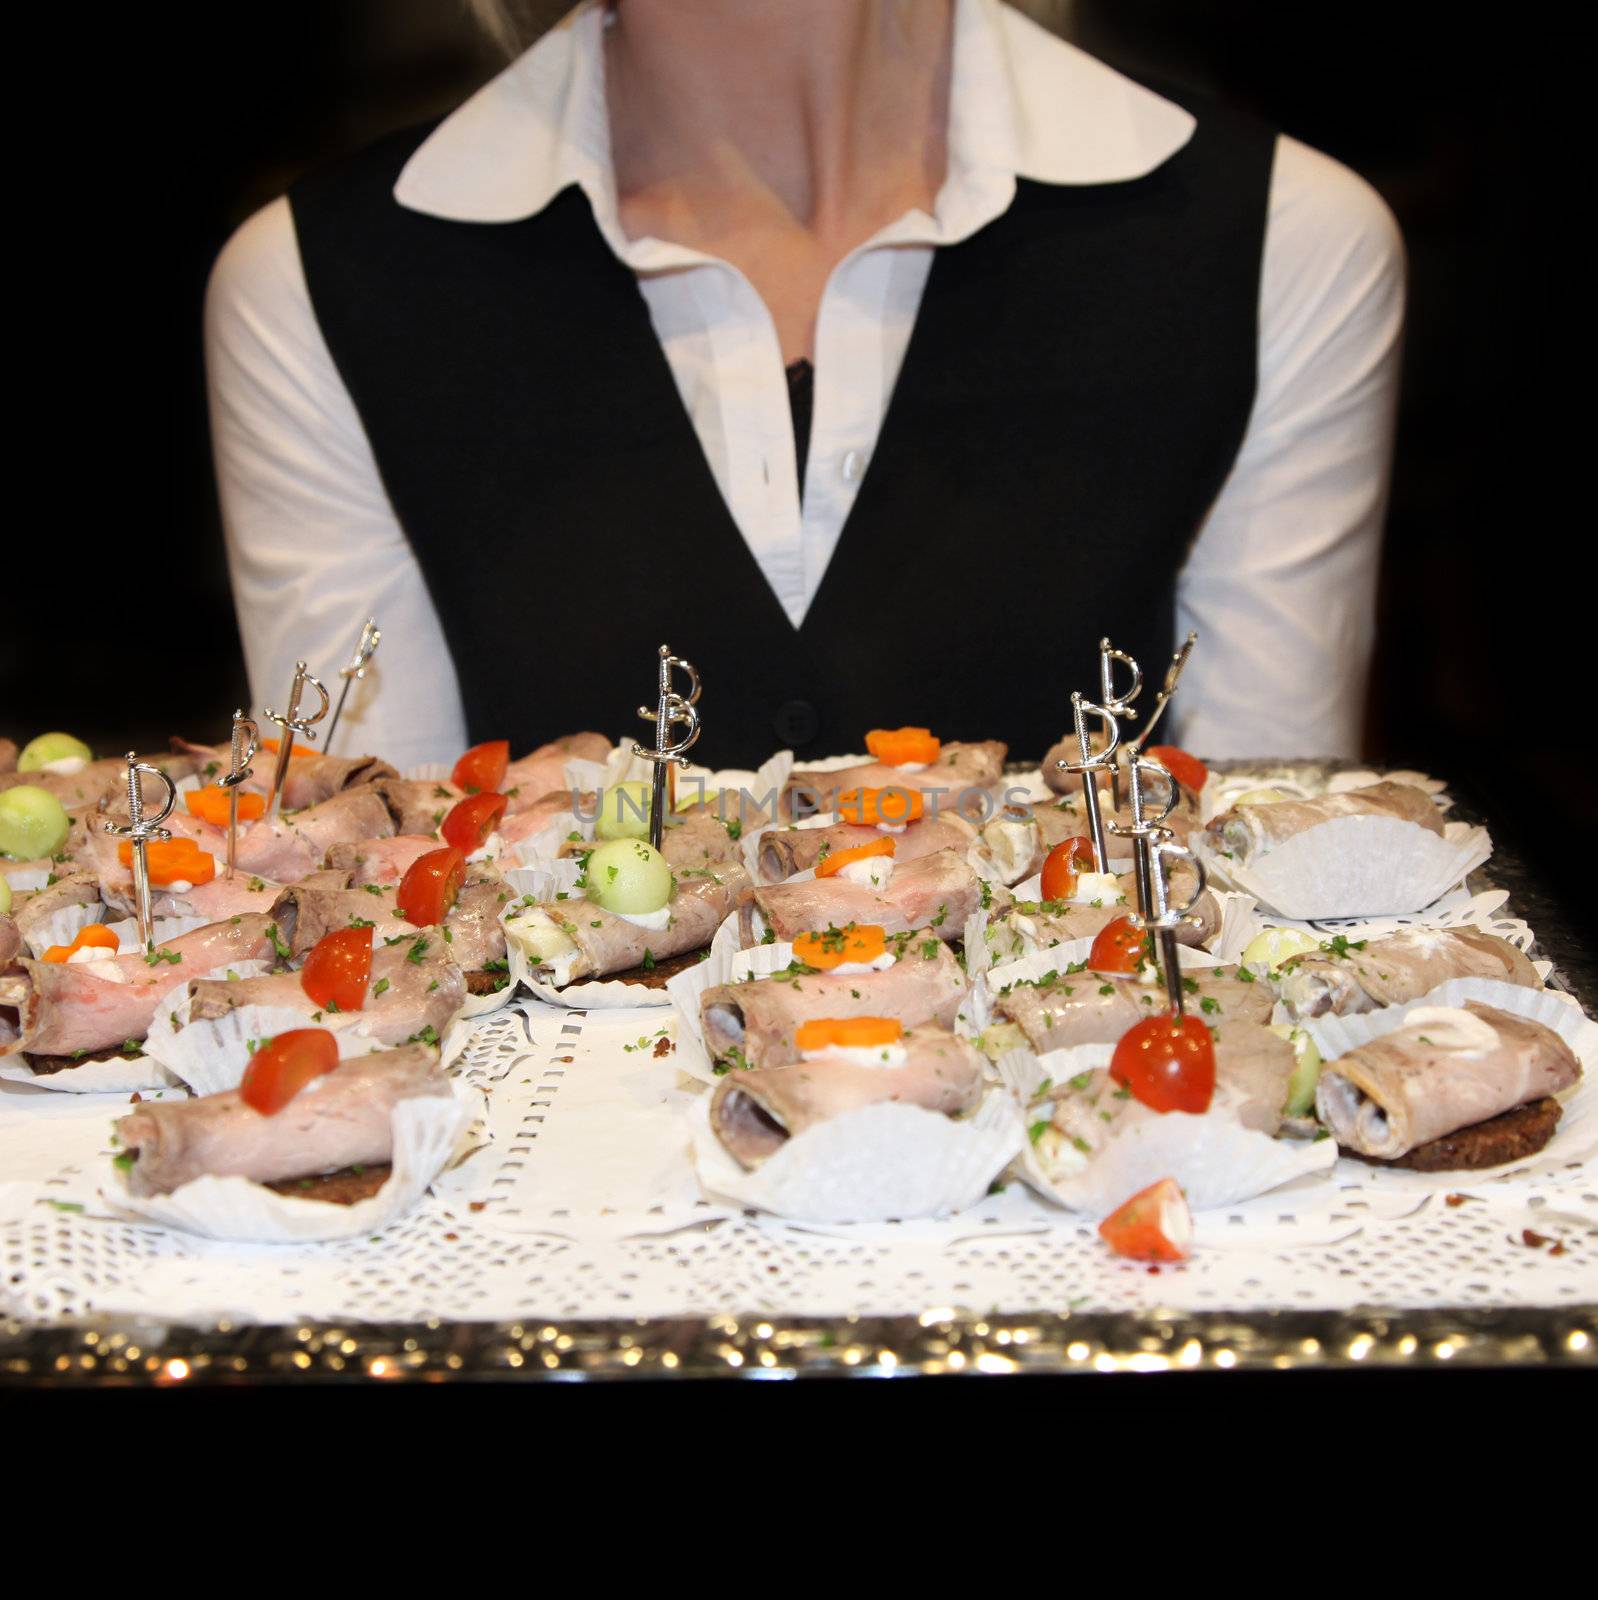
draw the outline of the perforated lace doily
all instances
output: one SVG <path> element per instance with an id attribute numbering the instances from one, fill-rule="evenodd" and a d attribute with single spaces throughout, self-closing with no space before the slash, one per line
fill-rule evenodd
<path id="1" fill-rule="evenodd" d="M 701 1199 L 688 1158 L 687 1104 L 703 1091 L 673 1067 L 674 1012 L 571 1012 L 526 997 L 476 1023 L 452 1071 L 488 1096 L 490 1142 L 444 1176 L 416 1210 L 376 1238 L 296 1247 L 227 1244 L 112 1219 L 98 1195 L 109 1169 L 111 1121 L 126 1109 L 126 1095 L 57 1095 L 28 1086 L 0 1083 L 0 1311 L 35 1320 L 135 1316 L 180 1322 L 330 1320 L 370 1321 L 706 1316 L 731 1312 L 794 1316 L 903 1316 L 939 1306 L 986 1312 L 1403 1308 L 1577 1305 L 1598 1298 L 1598 1173 L 1574 1166 L 1537 1179 L 1459 1175 L 1456 1189 L 1421 1194 L 1344 1160 L 1330 1174 L 1200 1218 L 1192 1260 L 1156 1270 L 1110 1256 L 1090 1221 L 1048 1205 L 1016 1182 L 948 1221 L 827 1227 L 793 1225 Z M 1529 948 L 1533 930 L 1506 913 L 1503 891 L 1457 892 L 1422 916 L 1356 925 L 1360 937 L 1409 923 L 1474 924 Z"/>

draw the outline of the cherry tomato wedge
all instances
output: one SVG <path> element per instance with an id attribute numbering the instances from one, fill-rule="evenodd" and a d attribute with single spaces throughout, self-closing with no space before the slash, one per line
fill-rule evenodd
<path id="1" fill-rule="evenodd" d="M 1174 1179 L 1165 1178 L 1139 1192 L 1101 1222 L 1098 1231 L 1116 1253 L 1136 1260 L 1172 1262 L 1185 1259 L 1189 1253 L 1193 1229 L 1191 1214 L 1181 1188 Z"/>
<path id="2" fill-rule="evenodd" d="M 333 931 L 322 937 L 310 951 L 300 975 L 302 989 L 315 1004 L 324 1009 L 344 1012 L 364 1009 L 372 967 L 372 927 L 350 927 Z"/>
<path id="3" fill-rule="evenodd" d="M 396 894 L 397 907 L 405 919 L 416 925 L 434 925 L 445 919 L 459 894 L 465 874 L 465 858 L 461 850 L 451 845 L 419 855 L 405 873 Z"/>
<path id="4" fill-rule="evenodd" d="M 272 1115 L 284 1109 L 310 1081 L 334 1070 L 339 1065 L 338 1046 L 333 1034 L 323 1028 L 292 1029 L 275 1036 L 257 1050 L 248 1063 L 240 1087 L 240 1096 L 244 1103 L 263 1115 Z"/>
<path id="5" fill-rule="evenodd" d="M 1084 836 L 1075 836 L 1054 847 L 1047 856 L 1041 874 L 1041 898 L 1046 901 L 1067 901 L 1075 894 L 1079 872 L 1097 870 L 1091 840 Z"/>
<path id="6" fill-rule="evenodd" d="M 1183 788 L 1196 793 L 1202 789 L 1207 779 L 1208 770 L 1205 764 L 1196 757 L 1178 747 L 1166 746 L 1149 747 L 1147 754 L 1162 764 Z"/>
<path id="7" fill-rule="evenodd" d="M 1129 1090 L 1136 1099 L 1158 1112 L 1185 1112 L 1200 1115 L 1209 1109 L 1215 1090 L 1216 1074 L 1213 1042 L 1209 1030 L 1199 1018 L 1164 1014 L 1146 1018 L 1130 1027 L 1117 1044 L 1111 1059 L 1110 1076 Z"/>
<path id="8" fill-rule="evenodd" d="M 484 792 L 466 797 L 455 804 L 440 827 L 440 834 L 447 843 L 468 854 L 480 848 L 502 820 L 509 804 L 507 797 L 496 793 Z"/>
<path id="9" fill-rule="evenodd" d="M 1133 974 L 1148 957 L 1148 935 L 1131 916 L 1120 916 L 1106 924 L 1095 937 L 1088 959 L 1088 968 L 1094 972 Z"/>
<path id="10" fill-rule="evenodd" d="M 509 763 L 509 741 L 499 740 L 479 744 L 466 751 L 457 762 L 452 773 L 453 784 L 469 793 L 496 793 L 503 784 Z"/>

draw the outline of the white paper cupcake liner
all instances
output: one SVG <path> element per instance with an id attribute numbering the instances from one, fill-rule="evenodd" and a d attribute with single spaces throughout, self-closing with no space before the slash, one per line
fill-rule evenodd
<path id="1" fill-rule="evenodd" d="M 1450 822 L 1442 839 L 1416 824 L 1389 817 L 1346 816 L 1319 823 L 1256 857 L 1245 867 L 1216 852 L 1206 839 L 1196 846 L 1207 868 L 1220 882 L 1252 895 L 1267 909 L 1296 920 L 1320 920 L 1411 913 L 1432 905 L 1491 856 L 1491 840 L 1485 829 Z"/>
<path id="2" fill-rule="evenodd" d="M 1102 1217 L 1148 1186 L 1170 1176 L 1179 1183 L 1193 1212 L 1233 1205 L 1303 1177 L 1330 1172 L 1338 1157 L 1333 1141 L 1277 1139 L 1245 1127 L 1222 1106 L 1201 1115 L 1176 1112 L 1130 1120 L 1116 1130 L 1071 1173 L 1051 1175 L 1037 1147 L 1028 1138 L 1018 1165 L 1029 1186 L 1068 1209 Z M 996 1063 L 1000 1078 L 1016 1099 L 1019 1115 L 1030 1115 L 1027 1109 L 1044 1079 L 1062 1082 L 1084 1071 L 1108 1067 L 1115 1046 L 1094 1043 L 1037 1055 L 1023 1048 L 1006 1052 Z"/>
<path id="3" fill-rule="evenodd" d="M 4 875 L 13 894 L 33 892 L 43 889 L 49 885 L 51 871 L 50 867 L 28 868 L 6 868 L 4 863 L 0 863 L 0 875 Z"/>
<path id="4" fill-rule="evenodd" d="M 1026 1139 L 1014 1102 L 1006 1092 L 990 1089 L 973 1115 L 960 1121 L 916 1106 L 888 1103 L 860 1108 L 815 1125 L 793 1138 L 755 1170 L 746 1172 L 716 1139 L 709 1120 L 710 1095 L 703 1095 L 688 1112 L 697 1178 L 707 1194 L 791 1220 L 829 1223 L 878 1222 L 950 1215 L 984 1198 L 991 1183 L 1020 1150 Z"/>
<path id="5" fill-rule="evenodd" d="M 573 858 L 559 854 L 574 832 L 589 840 L 593 839 L 593 820 L 580 820 L 573 812 L 569 811 L 558 815 L 538 831 L 510 844 L 504 852 L 505 870 L 550 870 L 567 861 L 572 861 L 574 877 L 577 869 Z"/>
<path id="6" fill-rule="evenodd" d="M 453 772 L 453 764 L 441 762 L 432 762 L 419 764 L 403 770 L 401 775 L 404 779 L 414 781 L 443 782 L 449 781 Z"/>
<path id="7" fill-rule="evenodd" d="M 730 916 L 717 931 L 705 961 L 670 978 L 665 987 L 665 994 L 678 1013 L 676 1066 L 687 1075 L 710 1085 L 718 1083 L 701 1030 L 700 1001 L 707 989 L 742 980 L 747 976 L 764 977 L 787 967 L 793 960 L 793 944 L 782 942 L 739 949 L 736 916 Z"/>
<path id="8" fill-rule="evenodd" d="M 989 968 L 983 976 L 990 996 L 1020 980 L 1035 981 L 1051 971 L 1063 972 L 1066 967 L 1087 960 L 1094 942 L 1094 938 L 1081 938 L 1038 950 L 1030 954 Z M 1203 950 L 1179 945 L 1179 962 L 1183 969 L 1213 968 L 1225 964 L 1216 956 Z"/>
<path id="9" fill-rule="evenodd" d="M 1553 990 L 1534 990 L 1497 980 L 1473 977 L 1450 980 L 1412 1002 L 1355 1015 L 1318 1017 L 1299 1024 L 1310 1033 L 1327 1064 L 1400 1027 L 1411 1010 L 1424 1006 L 1458 1007 L 1472 999 L 1551 1028 L 1571 1047 L 1582 1067 L 1582 1077 L 1561 1099 L 1563 1114 L 1550 1144 L 1533 1156 L 1495 1168 L 1428 1173 L 1376 1166 L 1347 1157 L 1339 1165 L 1339 1180 L 1424 1193 L 1461 1190 L 1485 1183 L 1580 1176 L 1583 1166 L 1598 1152 L 1598 1027 L 1571 998 Z"/>
<path id="10" fill-rule="evenodd" d="M 472 1119 L 472 1102 L 458 1090 L 451 1096 L 420 1096 L 401 1101 L 392 1111 L 393 1141 L 392 1174 L 374 1196 L 347 1206 L 283 1195 L 241 1177 L 204 1177 L 162 1196 L 136 1197 L 123 1184 L 100 1195 L 117 1214 L 218 1240 L 286 1244 L 336 1240 L 375 1234 L 413 1209 L 454 1154 Z"/>

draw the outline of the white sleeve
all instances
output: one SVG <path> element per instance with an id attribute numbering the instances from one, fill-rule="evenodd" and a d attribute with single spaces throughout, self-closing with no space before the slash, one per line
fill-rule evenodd
<path id="1" fill-rule="evenodd" d="M 338 699 L 338 668 L 349 659 L 366 616 L 375 615 L 385 636 L 365 682 L 353 686 L 336 734 L 337 753 L 377 753 L 400 767 L 454 759 L 465 746 L 465 721 L 455 669 L 420 568 L 388 500 L 361 422 L 324 341 L 310 302 L 289 203 L 282 198 L 251 217 L 229 241 L 213 270 L 206 299 L 205 334 L 213 443 L 233 591 L 255 707 L 283 707 L 297 660 L 303 658 Z"/>
<path id="2" fill-rule="evenodd" d="M 1178 639 L 1195 628 L 1200 638 L 1172 707 L 1171 741 L 1205 756 L 1358 756 L 1374 631 L 1374 599 L 1389 474 L 1404 305 L 1404 254 L 1396 224 L 1384 203 L 1363 180 L 1327 157 L 1284 136 L 1277 144 L 1262 268 L 1258 394 L 1239 456 L 1191 551 L 1177 590 Z"/>

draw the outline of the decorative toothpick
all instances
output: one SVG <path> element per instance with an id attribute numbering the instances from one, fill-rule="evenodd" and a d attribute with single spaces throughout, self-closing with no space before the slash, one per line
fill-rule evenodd
<path id="1" fill-rule="evenodd" d="M 1131 706 L 1143 687 L 1141 667 L 1131 655 L 1112 646 L 1108 637 L 1102 637 L 1100 643 L 1101 705 L 1120 721 L 1136 720 L 1137 712 Z M 1132 682 L 1119 696 L 1114 689 L 1115 664 L 1119 660 L 1131 669 Z M 1119 762 L 1110 767 L 1112 807 L 1119 810 L 1121 804 Z"/>
<path id="2" fill-rule="evenodd" d="M 1131 743 L 1139 751 L 1145 746 L 1150 735 L 1175 691 L 1198 638 L 1197 631 L 1190 631 L 1181 647 L 1175 652 L 1147 723 L 1142 731 Z"/>
<path id="3" fill-rule="evenodd" d="M 1151 847 L 1161 839 L 1170 837 L 1170 830 L 1162 825 L 1177 803 L 1177 791 L 1164 768 L 1154 761 L 1143 758 L 1133 746 L 1127 770 L 1130 824 L 1121 824 L 1112 819 L 1108 825 L 1110 832 L 1133 840 L 1134 871 L 1139 914 L 1146 923 L 1156 916 Z M 1143 778 L 1146 773 L 1166 779 L 1167 803 L 1156 815 L 1145 808 L 1145 789 Z"/>
<path id="4" fill-rule="evenodd" d="M 379 646 L 382 636 L 374 618 L 368 618 L 363 626 L 355 651 L 348 664 L 338 670 L 344 682 L 327 731 L 324 748 L 330 754 L 340 717 L 352 684 L 366 676 L 367 665 Z"/>
<path id="5" fill-rule="evenodd" d="M 259 749 L 259 732 L 257 724 L 237 708 L 232 716 L 230 770 L 217 780 L 228 792 L 228 827 L 225 877 L 231 881 L 235 872 L 238 814 L 238 787 L 254 774 L 250 764 Z"/>
<path id="6" fill-rule="evenodd" d="M 1184 997 L 1176 932 L 1193 910 L 1208 883 L 1203 865 L 1191 851 L 1167 838 L 1154 843 L 1149 853 L 1153 913 L 1145 922 L 1158 944 L 1159 961 L 1164 977 L 1171 1014 L 1178 1017 L 1184 1015 Z M 1167 859 L 1176 862 L 1185 862 L 1194 868 L 1197 881 L 1193 894 L 1180 906 L 1169 905 Z"/>
<path id="7" fill-rule="evenodd" d="M 697 671 L 688 661 L 675 657 L 666 643 L 658 648 L 657 708 L 638 707 L 639 717 L 655 722 L 655 745 L 652 750 L 633 743 L 632 754 L 654 763 L 650 824 L 650 837 L 653 848 L 660 849 L 665 819 L 674 791 L 675 767 L 687 765 L 685 753 L 699 738 L 700 721 L 696 706 L 702 689 Z M 689 678 L 689 691 L 685 697 L 672 686 L 672 668 L 680 666 Z M 687 730 L 678 742 L 671 742 L 670 729 L 678 724 Z"/>
<path id="8" fill-rule="evenodd" d="M 1081 776 L 1090 839 L 1096 856 L 1096 870 L 1101 873 L 1109 871 L 1105 832 L 1096 781 L 1098 774 L 1108 767 L 1113 768 L 1120 742 L 1118 724 L 1114 713 L 1103 706 L 1087 702 L 1079 692 L 1073 692 L 1071 698 L 1075 729 L 1081 758 L 1077 762 L 1057 761 L 1057 769 Z M 1091 715 L 1099 717 L 1108 736 L 1107 747 L 1097 755 L 1092 754 L 1086 718 Z"/>
<path id="9" fill-rule="evenodd" d="M 171 832 L 161 825 L 173 810 L 177 791 L 172 779 L 159 768 L 138 761 L 134 751 L 126 754 L 127 772 L 128 823 L 123 825 L 108 821 L 103 824 L 105 832 L 131 840 L 131 863 L 135 895 L 135 907 L 141 944 L 147 953 L 154 949 L 152 906 L 147 851 L 148 842 L 170 840 Z M 141 777 L 147 773 L 165 785 L 165 800 L 153 816 L 145 816 Z"/>
<path id="10" fill-rule="evenodd" d="M 283 714 L 265 709 L 266 718 L 279 724 L 280 732 L 276 765 L 264 815 L 268 819 L 276 817 L 294 746 L 296 734 L 303 734 L 310 742 L 315 740 L 314 725 L 322 721 L 328 713 L 331 699 L 321 681 L 307 671 L 305 661 L 297 662 L 287 710 Z M 314 688 L 320 699 L 319 709 L 309 715 L 303 714 L 300 702 L 306 684 Z"/>

